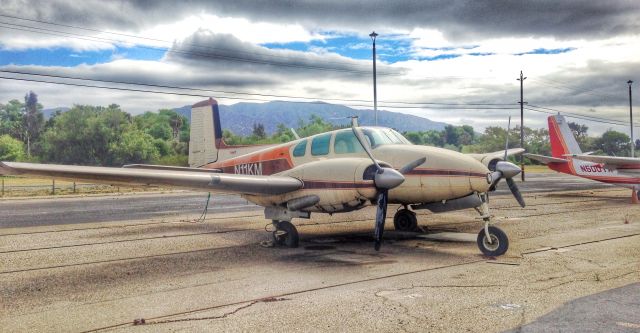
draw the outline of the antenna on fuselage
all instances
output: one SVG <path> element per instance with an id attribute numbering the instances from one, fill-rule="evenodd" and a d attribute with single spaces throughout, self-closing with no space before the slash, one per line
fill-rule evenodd
<path id="1" fill-rule="evenodd" d="M 347 117 L 351 119 L 351 123 L 352 127 L 359 127 L 358 120 L 358 116 L 356 115 L 351 116 Z"/>
<path id="2" fill-rule="evenodd" d="M 290 129 L 294 136 L 296 140 L 299 139 L 300 139 L 300 137 L 297 132 L 296 132 L 294 128 L 290 128 Z"/>

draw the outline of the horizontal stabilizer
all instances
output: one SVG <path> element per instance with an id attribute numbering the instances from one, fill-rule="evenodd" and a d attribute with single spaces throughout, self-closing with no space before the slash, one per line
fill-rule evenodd
<path id="1" fill-rule="evenodd" d="M 575 159 L 585 161 L 596 163 L 600 163 L 610 165 L 640 165 L 640 158 L 625 157 L 605 156 L 578 154 L 574 155 L 569 155 Z"/>
<path id="2" fill-rule="evenodd" d="M 545 164 L 552 163 L 566 163 L 569 161 L 568 160 L 560 158 L 548 156 L 533 154 L 526 153 L 522 155 L 528 158 Z"/>

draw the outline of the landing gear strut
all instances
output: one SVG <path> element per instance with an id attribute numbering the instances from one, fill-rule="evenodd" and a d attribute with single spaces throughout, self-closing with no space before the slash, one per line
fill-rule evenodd
<path id="1" fill-rule="evenodd" d="M 417 218 L 415 213 L 406 208 L 399 210 L 395 213 L 394 218 L 394 226 L 396 230 L 401 231 L 415 231 L 417 228 Z"/>
<path id="2" fill-rule="evenodd" d="M 480 196 L 482 201 L 480 208 L 481 209 L 475 208 L 481 215 L 481 219 L 485 222 L 484 227 L 479 233 L 477 239 L 477 244 L 482 253 L 487 256 L 500 256 L 507 252 L 509 245 L 508 237 L 502 230 L 497 227 L 489 225 L 491 216 L 489 211 L 488 202 L 488 195 L 485 193 Z"/>
<path id="3" fill-rule="evenodd" d="M 287 221 L 283 221 L 273 220 L 272 222 L 275 229 L 272 233 L 273 237 L 274 244 L 289 247 L 294 248 L 298 247 L 299 243 L 299 236 L 296 228 L 292 223 Z"/>

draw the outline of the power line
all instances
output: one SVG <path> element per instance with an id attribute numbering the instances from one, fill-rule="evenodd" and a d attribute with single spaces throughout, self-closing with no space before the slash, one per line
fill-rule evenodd
<path id="1" fill-rule="evenodd" d="M 200 97 L 207 98 L 211 96 L 207 95 L 188 93 L 171 92 L 152 90 L 129 88 L 112 87 L 83 84 L 32 79 L 0 76 L 0 79 L 20 81 L 33 82 L 80 87 L 104 89 L 122 91 L 138 92 L 159 94 L 196 97 Z M 500 107 L 484 107 L 480 106 L 476 107 L 471 106 L 459 107 L 448 107 L 418 106 L 401 106 L 383 105 L 384 107 L 396 109 L 426 109 L 449 110 L 476 110 L 480 109 L 497 110 L 502 109 L 507 110 L 514 109 L 516 108 Z M 242 100 L 249 100 L 267 102 L 270 101 L 256 98 L 236 97 L 220 96 L 221 99 Z M 310 102 L 306 101 L 290 101 L 296 103 L 323 104 L 328 104 L 320 101 L 314 101 Z M 359 107 L 370 107 L 370 105 L 348 104 L 344 104 L 348 106 Z"/>
<path id="2" fill-rule="evenodd" d="M 596 89 L 579 89 L 572 87 L 560 82 L 548 79 L 536 78 L 532 78 L 532 79 L 545 86 L 559 89 L 563 89 L 572 91 L 576 92 L 580 94 L 584 94 L 591 95 L 597 97 L 602 97 L 607 98 L 618 99 L 621 97 L 608 94 L 600 93 L 591 93 Z M 545 82 L 550 82 L 554 84 L 544 83 Z"/>
<path id="3" fill-rule="evenodd" d="M 592 116 L 584 115 L 579 114 L 545 107 L 539 107 L 534 105 L 530 105 L 525 108 L 526 110 L 554 115 L 560 113 L 568 117 L 580 119 L 594 122 L 603 123 L 621 126 L 626 126 L 630 123 L 620 120 L 610 119 Z M 634 127 L 640 127 L 640 124 L 634 122 Z"/>
<path id="4" fill-rule="evenodd" d="M 4 73 L 46 77 L 64 79 L 78 80 L 96 82 L 120 84 L 133 85 L 149 87 L 182 90 L 199 91 L 226 94 L 281 98 L 316 100 L 367 103 L 371 100 L 353 99 L 343 99 L 297 96 L 268 94 L 241 92 L 236 92 L 208 89 L 154 84 L 122 81 L 85 78 L 87 77 L 68 76 L 30 72 L 10 70 L 0 70 L 0 73 Z M 431 105 L 454 106 L 513 106 L 513 103 L 452 103 L 430 102 L 417 102 L 395 101 L 381 101 L 381 103 L 407 105 Z"/>

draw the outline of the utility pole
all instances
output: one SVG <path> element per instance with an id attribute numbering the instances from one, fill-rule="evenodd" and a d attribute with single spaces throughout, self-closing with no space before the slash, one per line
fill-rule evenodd
<path id="1" fill-rule="evenodd" d="M 523 112 L 524 108 L 523 107 L 525 103 L 523 99 L 523 84 L 524 80 L 528 77 L 523 77 L 523 73 L 521 70 L 520 77 L 516 80 L 520 81 L 520 112 L 521 119 L 520 128 L 520 144 L 521 148 L 524 148 L 524 142 L 523 121 Z M 522 171 L 521 174 L 521 180 L 525 182 L 525 170 L 523 156 L 521 153 L 520 158 L 520 166 Z"/>
<path id="2" fill-rule="evenodd" d="M 632 84 L 633 82 L 634 81 L 630 80 L 626 83 L 628 83 L 629 91 L 629 97 L 630 117 L 630 121 L 631 147 L 631 157 L 634 157 L 635 143 L 633 128 L 633 124 L 632 103 Z"/>
<path id="3" fill-rule="evenodd" d="M 378 124 L 377 97 L 376 74 L 376 37 L 379 35 L 373 31 L 369 36 L 371 37 L 373 44 L 373 84 L 374 102 L 375 124 L 376 127 Z"/>

